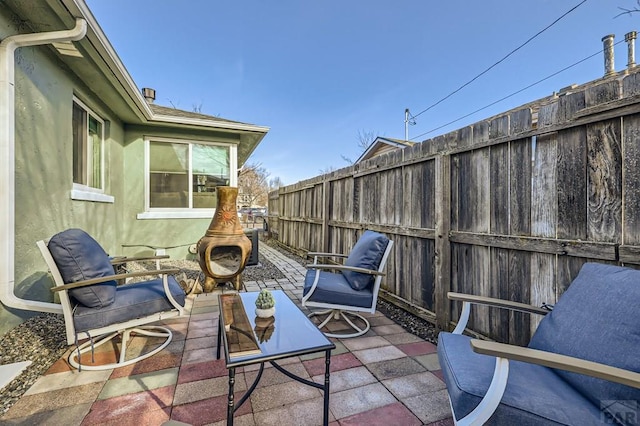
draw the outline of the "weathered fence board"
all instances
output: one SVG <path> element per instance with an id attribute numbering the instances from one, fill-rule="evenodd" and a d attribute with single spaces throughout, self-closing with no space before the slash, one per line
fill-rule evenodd
<path id="1" fill-rule="evenodd" d="M 446 292 L 454 291 L 509 299 L 538 306 L 555 303 L 587 261 L 640 266 L 640 70 L 564 90 L 559 93 L 402 150 L 389 152 L 365 162 L 277 190 L 269 196 L 269 229 L 280 241 L 296 249 L 348 253 L 365 228 L 386 234 L 397 242 L 388 262 L 383 288 L 410 306 L 425 308 L 441 328 L 449 328 L 459 315 L 461 304 L 448 301 Z M 500 340 L 525 345 L 541 319 L 522 313 L 484 307 L 474 310 L 469 325 L 472 330 Z"/>

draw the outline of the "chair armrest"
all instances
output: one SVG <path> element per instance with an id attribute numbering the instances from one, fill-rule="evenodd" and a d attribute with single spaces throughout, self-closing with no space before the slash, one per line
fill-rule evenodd
<path id="1" fill-rule="evenodd" d="M 111 259 L 111 264 L 115 265 L 128 262 L 140 261 L 157 260 L 167 259 L 171 257 L 168 255 L 160 255 L 156 256 L 136 257 L 117 256 Z"/>
<path id="2" fill-rule="evenodd" d="M 343 265 L 331 264 L 309 264 L 306 268 L 313 269 L 338 270 L 345 271 L 351 271 L 365 274 L 374 275 L 385 275 L 384 271 L 383 273 L 376 270 L 372 270 L 364 268 L 355 267 Z"/>
<path id="3" fill-rule="evenodd" d="M 477 339 L 472 339 L 471 342 L 472 349 L 477 353 L 519 361 L 541 365 L 546 367 L 564 370 L 594 377 L 636 388 L 640 388 L 640 373 L 622 369 L 595 362 L 560 354 L 500 343 L 485 341 Z"/>
<path id="4" fill-rule="evenodd" d="M 51 291 L 55 292 L 75 288 L 82 287 L 108 281 L 123 279 L 134 277 L 157 275 L 165 275 L 178 273 L 180 269 L 177 268 L 173 269 L 167 269 L 144 271 L 134 272 L 122 274 L 109 275 L 92 279 L 84 280 L 51 288 Z"/>
<path id="5" fill-rule="evenodd" d="M 458 300 L 471 303 L 491 306 L 535 314 L 546 315 L 549 311 L 532 305 L 500 299 L 452 292 L 448 292 L 447 296 L 451 300 Z"/>
<path id="6" fill-rule="evenodd" d="M 349 255 L 338 253 L 316 252 L 308 252 L 307 255 L 308 256 L 328 257 L 344 257 L 345 259 Z"/>

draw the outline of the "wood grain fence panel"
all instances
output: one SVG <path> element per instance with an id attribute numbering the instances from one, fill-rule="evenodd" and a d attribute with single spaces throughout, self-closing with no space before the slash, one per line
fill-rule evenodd
<path id="1" fill-rule="evenodd" d="M 531 108 L 525 108 L 512 112 L 509 117 L 509 135 L 515 135 L 532 129 L 532 113 Z"/>
<path id="2" fill-rule="evenodd" d="M 534 160 L 534 164 L 532 172 L 531 218 L 532 236 L 549 237 L 555 237 L 556 233 L 556 227 L 558 215 L 557 211 L 558 201 L 556 187 L 557 189 L 557 134 L 553 133 L 536 138 Z"/>
<path id="3" fill-rule="evenodd" d="M 640 114 L 635 114 L 630 116 L 624 117 L 624 157 L 623 162 L 624 196 L 624 227 L 623 242 L 625 245 L 640 246 L 640 142 Z M 634 260 L 631 255 L 629 260 Z"/>
<path id="4" fill-rule="evenodd" d="M 531 278 L 530 299 L 527 303 L 540 307 L 544 303 L 553 304 L 557 301 L 556 292 L 556 270 L 555 265 L 557 256 L 543 253 L 531 253 Z M 543 317 L 539 315 L 531 315 L 530 320 L 530 331 L 533 335 Z"/>
<path id="5" fill-rule="evenodd" d="M 509 171 L 510 180 L 509 213 L 509 235 L 530 235 L 531 229 L 531 186 L 532 182 L 531 177 L 531 140 L 529 138 L 509 143 L 510 148 Z"/>
<path id="6" fill-rule="evenodd" d="M 459 216 L 460 206 L 459 188 L 460 174 L 460 154 L 450 156 L 450 229 L 456 231 L 460 230 L 460 220 Z"/>
<path id="7" fill-rule="evenodd" d="M 490 219 L 491 232 L 506 235 L 509 231 L 509 188 L 510 184 L 509 169 L 509 143 L 490 147 L 491 164 L 490 167 L 491 171 L 490 182 L 490 197 L 491 221 Z"/>
<path id="8" fill-rule="evenodd" d="M 584 127 L 580 127 L 558 132 L 558 167 L 557 171 L 558 195 L 558 219 L 557 236 L 561 238 L 586 239 L 587 233 L 586 227 L 587 217 L 586 194 L 586 131 Z"/>
<path id="9" fill-rule="evenodd" d="M 524 303 L 530 303 L 531 273 L 531 254 L 526 252 L 511 250 L 509 254 L 509 291 L 510 295 L 509 300 Z M 530 315 L 520 312 L 511 311 L 509 322 L 509 343 L 520 345 L 527 345 L 530 339 Z"/>
<path id="10" fill-rule="evenodd" d="M 490 275 L 491 251 L 489 247 L 473 246 L 471 250 L 472 256 L 471 268 L 472 292 L 470 293 L 483 296 L 489 296 L 490 292 Z M 475 330 L 485 335 L 490 334 L 489 307 L 485 306 L 477 306 L 473 311 Z"/>
<path id="11" fill-rule="evenodd" d="M 509 261 L 509 250 L 497 248 L 492 248 L 491 253 L 490 278 L 489 285 L 489 292 L 488 296 L 509 301 L 510 296 L 509 285 L 510 280 L 509 275 L 510 266 Z M 505 343 L 509 341 L 509 322 L 510 314 L 508 309 L 490 308 L 488 317 L 490 332 L 489 337 L 499 342 Z"/>
<path id="12" fill-rule="evenodd" d="M 427 162 L 422 163 L 420 181 L 421 181 L 420 185 L 421 189 L 420 196 L 423 200 L 422 207 L 420 211 L 419 227 L 424 228 L 435 228 L 436 220 L 436 214 L 435 210 L 436 202 L 436 190 L 435 185 L 436 179 L 435 175 L 436 171 L 436 166 L 435 161 L 432 160 Z"/>
<path id="13" fill-rule="evenodd" d="M 474 210 L 478 208 L 477 191 L 474 190 L 473 183 L 473 163 L 474 157 L 473 152 L 466 152 L 457 156 L 458 160 L 457 190 L 458 196 L 457 204 L 458 214 L 458 229 L 465 231 L 474 231 Z"/>
<path id="14" fill-rule="evenodd" d="M 621 141 L 621 119 L 614 119 L 587 126 L 587 140 L 588 152 L 587 156 L 588 168 L 588 216 L 587 239 L 594 241 L 621 242 L 622 210 L 622 164 Z"/>

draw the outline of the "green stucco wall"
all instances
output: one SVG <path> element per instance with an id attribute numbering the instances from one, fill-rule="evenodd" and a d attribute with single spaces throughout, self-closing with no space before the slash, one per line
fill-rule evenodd
<path id="1" fill-rule="evenodd" d="M 107 250 L 117 249 L 121 223 L 117 214 L 123 191 L 122 148 L 123 127 L 105 105 L 93 96 L 91 90 L 78 80 L 74 80 L 68 68 L 57 60 L 47 46 L 17 49 L 16 53 L 15 82 L 15 258 L 15 293 L 21 298 L 53 302 L 46 266 L 35 243 L 69 227 L 80 227 L 96 237 Z M 106 121 L 108 129 L 105 147 L 105 158 L 107 162 L 106 192 L 116 198 L 113 204 L 71 200 L 70 193 L 72 186 L 72 101 L 74 94 Z M 0 335 L 35 313 L 28 311 L 9 309 L 3 306 L 0 310 Z M 0 11 L 0 22 L 4 33 L 0 37 L 20 32 L 12 24 L 13 18 Z"/>
<path id="2" fill-rule="evenodd" d="M 15 294 L 22 299 L 53 302 L 52 283 L 36 243 L 68 228 L 82 228 L 91 235 L 112 255 L 152 255 L 155 248 L 166 248 L 166 253 L 177 259 L 194 258 L 188 251 L 188 246 L 197 242 L 204 235 L 212 217 L 197 219 L 138 219 L 137 215 L 144 212 L 144 137 L 148 136 L 238 144 L 241 138 L 236 134 L 190 129 L 179 130 L 166 125 L 126 124 L 94 93 L 112 89 L 107 81 L 92 81 L 89 86 L 75 76 L 73 69 L 58 59 L 49 46 L 19 48 L 16 52 L 15 83 L 15 269 Z M 74 95 L 105 121 L 105 193 L 114 197 L 114 203 L 71 200 L 72 180 L 72 104 Z M 12 309 L 0 304 L 0 336 L 38 312 Z M 20 20 L 0 7 L 0 39 L 29 30 L 18 28 Z"/>

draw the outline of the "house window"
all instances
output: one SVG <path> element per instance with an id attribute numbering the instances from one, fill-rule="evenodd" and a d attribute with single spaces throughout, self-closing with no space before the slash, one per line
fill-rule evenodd
<path id="1" fill-rule="evenodd" d="M 211 209 L 216 207 L 215 187 L 231 185 L 231 148 L 227 145 L 178 141 L 164 141 L 154 140 L 148 142 L 148 206 L 150 210 L 161 209 Z"/>
<path id="2" fill-rule="evenodd" d="M 79 100 L 74 100 L 73 105 L 72 123 L 73 129 L 73 183 L 85 188 L 102 191 L 104 190 L 104 157 L 103 152 L 104 130 L 104 122 L 84 105 Z"/>

